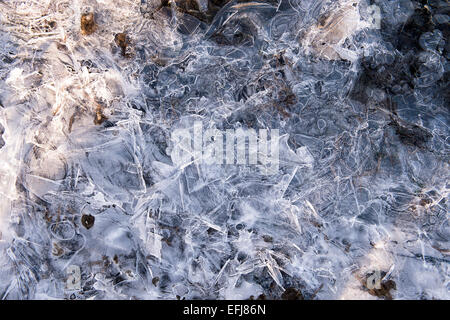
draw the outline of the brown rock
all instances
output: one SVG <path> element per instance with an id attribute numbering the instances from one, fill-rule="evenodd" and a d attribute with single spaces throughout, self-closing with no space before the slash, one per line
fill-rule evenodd
<path id="1" fill-rule="evenodd" d="M 97 105 L 96 111 L 94 119 L 94 123 L 95 125 L 99 125 L 103 123 L 104 121 L 108 119 L 103 113 L 102 108 L 100 105 Z"/>
<path id="2" fill-rule="evenodd" d="M 86 13 L 81 15 L 81 33 L 84 35 L 89 35 L 95 32 L 96 28 L 95 18 L 93 13 Z"/>
<path id="3" fill-rule="evenodd" d="M 121 52 L 122 56 L 127 56 L 127 48 L 129 44 L 129 39 L 126 34 L 127 33 L 119 33 L 115 35 L 115 42 L 117 46 L 121 48 Z"/>
<path id="4" fill-rule="evenodd" d="M 396 284 L 393 280 L 389 280 L 381 283 L 381 288 L 379 289 L 369 289 L 369 294 L 370 294 L 377 297 L 389 300 L 392 300 L 392 295 L 390 291 L 393 289 L 396 290 Z"/>
<path id="5" fill-rule="evenodd" d="M 64 249 L 60 247 L 57 243 L 53 243 L 52 254 L 55 256 L 60 256 L 64 253 Z"/>
<path id="6" fill-rule="evenodd" d="M 284 300 L 302 300 L 304 299 L 302 293 L 296 289 L 294 288 L 287 288 L 280 297 Z"/>
<path id="7" fill-rule="evenodd" d="M 87 229 L 91 229 L 89 228 L 93 227 L 95 221 L 95 217 L 91 215 L 89 215 L 83 214 L 81 218 L 81 222 L 83 226 Z"/>

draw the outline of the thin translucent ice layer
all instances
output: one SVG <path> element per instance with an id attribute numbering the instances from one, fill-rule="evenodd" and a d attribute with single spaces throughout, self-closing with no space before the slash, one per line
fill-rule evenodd
<path id="1" fill-rule="evenodd" d="M 448 219 L 449 171 L 448 60 L 448 7 L 446 1 L 430 0 L 425 8 L 421 1 L 399 0 L 352 1 L 298 0 L 236 1 L 217 0 L 179 1 L 50 1 L 10 1 L 0 1 L 0 299 L 170 299 L 183 298 L 218 299 L 279 298 L 332 299 L 449 299 L 449 273 L 450 227 Z M 192 164 L 175 165 L 170 155 L 174 147 L 171 135 L 176 128 L 191 128 L 199 120 L 204 128 L 231 129 L 280 129 L 280 168 L 275 174 L 265 175 L 249 166 Z M 379 273 L 382 289 L 371 289 L 366 280 Z"/>

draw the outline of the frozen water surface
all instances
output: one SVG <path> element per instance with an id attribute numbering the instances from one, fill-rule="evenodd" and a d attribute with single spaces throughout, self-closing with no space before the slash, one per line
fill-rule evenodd
<path id="1" fill-rule="evenodd" d="M 377 0 L 372 1 L 278 0 L 256 1 L 198 0 L 0 1 L 0 299 L 170 299 L 183 298 L 218 299 L 279 298 L 336 299 L 449 299 L 449 275 L 450 227 L 448 217 L 449 173 L 448 29 L 449 11 L 447 1 Z M 197 120 L 207 129 L 279 129 L 279 170 L 268 175 L 246 165 L 209 165 L 200 162 L 174 163 L 171 154 L 175 146 L 170 136 L 175 129 L 192 127 Z"/>

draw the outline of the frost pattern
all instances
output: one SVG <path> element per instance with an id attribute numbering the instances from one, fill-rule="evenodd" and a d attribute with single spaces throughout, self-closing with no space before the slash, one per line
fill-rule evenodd
<path id="1" fill-rule="evenodd" d="M 449 270 L 450 230 L 447 204 L 449 192 L 448 41 L 448 8 L 445 1 L 429 1 L 428 10 L 420 2 L 405 0 L 374 0 L 382 14 L 381 29 L 375 28 L 367 9 L 371 3 L 364 1 L 289 0 L 245 1 L 133 1 L 103 0 L 91 1 L 13 0 L 0 3 L 0 233 L 0 299 L 193 299 L 247 299 L 253 297 L 278 299 L 294 287 L 304 299 L 377 298 L 365 285 L 364 278 L 375 271 L 382 271 L 383 281 L 394 280 L 397 287 L 389 293 L 396 299 L 449 299 Z M 268 177 L 246 166 L 223 166 L 199 164 L 174 165 L 170 155 L 173 146 L 169 135 L 177 128 L 190 128 L 195 121 L 202 121 L 204 128 L 230 129 L 245 128 L 275 128 L 280 130 L 280 171 Z M 67 289 L 68 268 L 74 265 L 81 269 L 80 289 Z M 92 34 L 80 34 L 82 14 L 94 12 L 96 27 Z"/>

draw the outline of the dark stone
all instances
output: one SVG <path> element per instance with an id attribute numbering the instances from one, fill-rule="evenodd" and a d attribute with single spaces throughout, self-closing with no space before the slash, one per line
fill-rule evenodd
<path id="1" fill-rule="evenodd" d="M 83 226 L 87 229 L 89 229 L 93 227 L 95 221 L 95 217 L 91 215 L 89 215 L 83 214 L 81 218 L 81 222 Z"/>
<path id="2" fill-rule="evenodd" d="M 122 56 L 126 57 L 130 55 L 128 54 L 127 53 L 127 48 L 130 42 L 128 36 L 125 34 L 127 33 L 119 33 L 115 35 L 115 42 L 118 47 L 120 47 Z"/>
<path id="3" fill-rule="evenodd" d="M 86 13 L 81 15 L 81 33 L 84 35 L 89 35 L 95 32 L 96 28 L 95 18 L 93 13 Z"/>
<path id="4" fill-rule="evenodd" d="M 286 300 L 304 300 L 304 298 L 301 292 L 294 288 L 287 288 L 283 293 L 281 296 L 281 299 Z"/>
<path id="5" fill-rule="evenodd" d="M 429 141 L 432 136 L 429 132 L 417 125 L 403 124 L 402 125 L 397 121 L 394 120 L 391 124 L 395 129 L 396 134 L 399 136 L 401 142 L 408 145 L 412 145 L 421 148 L 423 148 L 428 141 Z"/>

